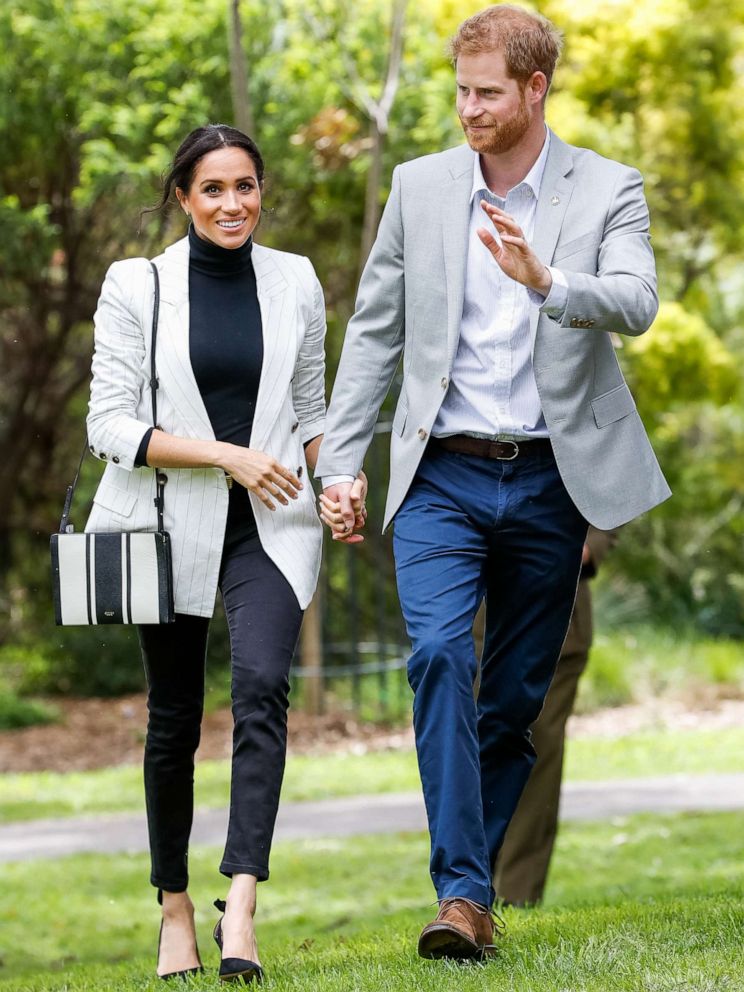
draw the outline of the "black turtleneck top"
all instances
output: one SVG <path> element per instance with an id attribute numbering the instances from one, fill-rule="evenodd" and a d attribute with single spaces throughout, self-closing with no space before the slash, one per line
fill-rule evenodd
<path id="1" fill-rule="evenodd" d="M 190 314 L 189 343 L 191 364 L 216 440 L 249 447 L 263 358 L 262 324 L 252 259 L 252 238 L 237 249 L 225 249 L 204 240 L 197 235 L 192 226 L 189 230 L 189 294 Z M 246 488 L 234 483 L 231 488 L 225 541 L 231 542 L 256 534 L 256 526 Z M 149 431 L 138 451 L 137 464 L 146 464 L 146 451 L 150 435 Z"/>

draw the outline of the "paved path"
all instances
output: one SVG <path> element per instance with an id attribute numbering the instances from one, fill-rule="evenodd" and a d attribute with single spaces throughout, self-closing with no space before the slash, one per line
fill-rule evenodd
<path id="1" fill-rule="evenodd" d="M 594 820 L 645 812 L 669 813 L 691 811 L 720 811 L 744 809 L 744 774 L 693 776 L 684 775 L 593 783 L 569 783 L 564 786 L 561 813 L 562 820 Z M 280 809 L 275 835 L 276 840 L 426 830 L 426 822 L 423 804 L 419 793 L 401 793 L 335 799 L 313 802 L 284 803 Z M 0 827 L 0 862 L 21 861 L 87 852 L 113 853 L 147 851 L 147 836 L 144 813 L 123 814 L 25 822 Z M 226 810 L 197 810 L 191 843 L 220 845 L 225 841 Z"/>

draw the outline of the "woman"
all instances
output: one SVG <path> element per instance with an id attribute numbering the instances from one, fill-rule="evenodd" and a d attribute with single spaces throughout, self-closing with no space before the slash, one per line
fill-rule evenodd
<path id="1" fill-rule="evenodd" d="M 314 592 L 320 564 L 321 530 L 306 469 L 314 466 L 324 423 L 324 302 L 321 288 L 309 259 L 256 245 L 251 238 L 260 218 L 264 165 L 256 144 L 237 129 L 211 124 L 191 132 L 178 150 L 164 186 L 161 208 L 174 196 L 191 222 L 188 234 L 155 259 L 161 291 L 156 353 L 159 424 L 153 429 L 148 368 L 155 279 L 145 258 L 114 262 L 106 276 L 95 319 L 95 347 L 88 428 L 90 450 L 107 463 L 86 531 L 156 529 L 154 466 L 166 470 L 165 521 L 172 543 L 176 623 L 138 628 L 148 685 L 149 716 L 144 765 L 153 883 L 163 907 L 157 973 L 165 978 L 201 970 L 188 887 L 187 852 L 193 809 L 193 758 L 199 741 L 207 632 L 219 585 L 230 631 L 234 728 L 229 828 L 220 872 L 232 879 L 222 919 L 214 932 L 222 951 L 221 979 L 260 982 L 262 974 L 253 926 L 257 882 L 269 877 L 268 860 L 285 760 L 289 667 L 304 611 Z"/>

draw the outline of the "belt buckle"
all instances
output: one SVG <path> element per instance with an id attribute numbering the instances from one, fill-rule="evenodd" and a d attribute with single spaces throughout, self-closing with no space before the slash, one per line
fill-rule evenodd
<path id="1" fill-rule="evenodd" d="M 519 453 L 519 445 L 514 441 L 510 439 L 505 439 L 493 443 L 501 445 L 505 444 L 509 444 L 513 445 L 514 450 L 512 454 L 508 456 L 497 455 L 493 456 L 498 460 L 504 460 L 508 461 L 515 460 Z"/>

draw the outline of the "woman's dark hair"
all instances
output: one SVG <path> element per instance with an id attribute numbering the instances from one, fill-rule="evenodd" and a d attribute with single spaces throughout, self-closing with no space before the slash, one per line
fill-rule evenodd
<path id="1" fill-rule="evenodd" d="M 165 207 L 177 187 L 187 193 L 190 188 L 197 165 L 204 156 L 212 151 L 225 147 L 241 147 L 251 158 L 254 164 L 259 185 L 263 183 L 264 173 L 264 163 L 258 147 L 251 138 L 236 128 L 223 124 L 209 124 L 198 128 L 189 133 L 177 150 L 171 167 L 163 182 L 163 190 L 161 200 L 153 209 L 158 210 Z"/>

